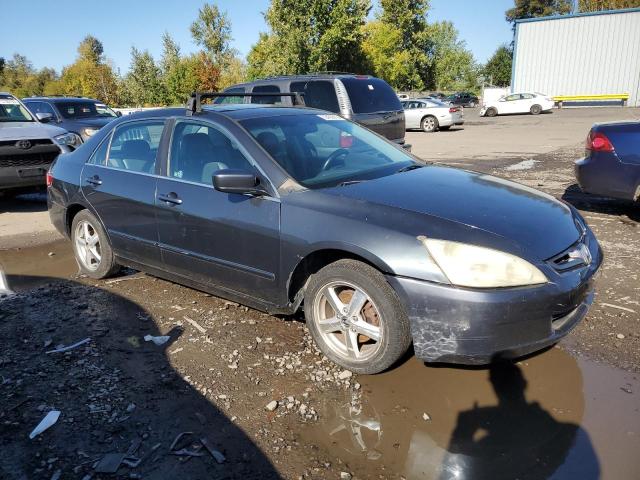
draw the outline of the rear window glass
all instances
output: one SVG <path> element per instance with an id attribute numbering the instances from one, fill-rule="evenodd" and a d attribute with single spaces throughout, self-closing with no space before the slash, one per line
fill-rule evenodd
<path id="1" fill-rule="evenodd" d="M 265 96 L 263 97 L 251 97 L 251 103 L 258 104 L 282 104 L 282 96 Z M 260 86 L 255 86 L 252 91 L 252 93 L 280 93 L 280 88 L 276 85 L 262 85 Z"/>
<path id="2" fill-rule="evenodd" d="M 308 81 L 304 82 L 292 82 L 290 86 L 290 91 L 304 93 L 304 101 L 306 106 L 329 111 L 336 113 L 340 112 L 339 106 L 335 89 L 333 83 L 328 81 Z"/>
<path id="3" fill-rule="evenodd" d="M 214 104 L 240 104 L 244 103 L 244 97 L 219 97 L 215 99 Z M 244 93 L 245 91 L 244 87 L 237 87 L 235 88 L 231 88 L 224 91 L 223 93 Z"/>
<path id="4" fill-rule="evenodd" d="M 105 107 L 98 110 L 94 102 L 78 101 L 79 102 L 65 101 L 60 102 L 54 102 L 60 113 L 63 117 L 69 119 L 93 117 L 112 117 L 115 115 L 105 110 Z"/>
<path id="5" fill-rule="evenodd" d="M 346 88 L 354 113 L 369 113 L 395 111 L 401 111 L 402 107 L 398 98 L 392 88 L 383 80 L 376 78 L 358 78 L 349 77 L 340 79 Z"/>

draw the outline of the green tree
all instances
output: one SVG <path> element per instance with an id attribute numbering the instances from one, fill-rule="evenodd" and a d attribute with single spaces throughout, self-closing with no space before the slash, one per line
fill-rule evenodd
<path id="1" fill-rule="evenodd" d="M 57 81 L 57 75 L 55 70 L 46 67 L 37 71 L 25 56 L 15 53 L 10 60 L 0 62 L 0 90 L 6 90 L 19 97 L 38 95 L 44 95 L 47 85 Z"/>
<path id="2" fill-rule="evenodd" d="M 190 28 L 191 34 L 196 44 L 200 45 L 209 56 L 213 62 L 219 65 L 226 62 L 231 53 L 230 43 L 231 39 L 231 24 L 226 12 L 220 10 L 216 4 L 205 4 L 199 11 L 198 18 L 192 23 Z"/>
<path id="3" fill-rule="evenodd" d="M 103 62 L 103 58 L 104 50 L 103 44 L 95 37 L 91 35 L 87 35 L 81 42 L 78 48 L 78 54 L 80 60 L 86 60 L 94 64 L 98 64 Z"/>
<path id="4" fill-rule="evenodd" d="M 512 51 L 508 45 L 501 45 L 487 62 L 483 69 L 483 73 L 490 83 L 496 86 L 509 86 L 511 81 L 512 59 Z"/>
<path id="5" fill-rule="evenodd" d="M 269 33 L 261 33 L 258 41 L 252 48 L 248 56 L 248 77 L 253 78 L 270 75 L 307 73 L 312 71 L 333 70 L 360 72 L 366 67 L 366 58 L 362 49 L 363 32 L 361 28 L 365 23 L 370 7 L 370 0 L 299 0 L 295 2 L 288 0 L 273 0 L 265 15 L 265 20 L 269 27 Z"/>
<path id="6" fill-rule="evenodd" d="M 589 12 L 621 9 L 632 8 L 636 8 L 640 7 L 640 0 L 578 0 L 578 10 L 581 12 Z"/>
<path id="7" fill-rule="evenodd" d="M 131 53 L 131 64 L 130 69 L 123 82 L 123 85 L 126 97 L 131 104 L 137 106 L 153 106 L 162 104 L 166 97 L 163 86 L 160 68 L 156 65 L 152 56 L 147 50 L 141 51 L 132 46 Z"/>
<path id="8" fill-rule="evenodd" d="M 514 7 L 505 12 L 506 20 L 512 24 L 518 19 L 540 17 L 567 14 L 571 12 L 573 0 L 514 0 Z"/>

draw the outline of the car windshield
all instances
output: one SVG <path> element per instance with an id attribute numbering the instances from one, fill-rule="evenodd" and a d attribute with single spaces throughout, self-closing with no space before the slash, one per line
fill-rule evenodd
<path id="1" fill-rule="evenodd" d="M 298 182 L 308 188 L 320 188 L 336 186 L 344 183 L 371 179 L 393 174 L 399 170 L 417 164 L 409 154 L 368 130 L 337 115 L 331 114 L 294 114 L 274 117 L 262 117 L 243 120 L 241 124 L 271 156 L 279 164 Z"/>
<path id="2" fill-rule="evenodd" d="M 347 91 L 353 112 L 357 114 L 375 113 L 380 112 L 398 111 L 403 110 L 400 101 L 391 87 L 383 80 L 376 78 L 366 77 L 348 77 L 340 79 Z"/>
<path id="3" fill-rule="evenodd" d="M 68 119 L 87 118 L 91 117 L 106 118 L 116 117 L 116 114 L 104 104 L 99 104 L 89 101 L 61 101 L 57 102 L 54 102 L 63 117 Z"/>
<path id="4" fill-rule="evenodd" d="M 18 100 L 11 96 L 7 95 L 0 95 L 0 122 L 31 122 L 35 120 L 33 118 L 26 108 L 22 106 Z"/>

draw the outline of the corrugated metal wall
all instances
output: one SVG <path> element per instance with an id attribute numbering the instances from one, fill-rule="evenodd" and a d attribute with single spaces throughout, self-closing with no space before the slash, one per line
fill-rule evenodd
<path id="1" fill-rule="evenodd" d="M 517 23 L 516 43 L 512 76 L 512 91 L 532 91 L 541 92 L 552 96 L 560 95 L 613 94 L 629 93 L 629 106 L 640 106 L 640 10 L 621 13 L 578 16 L 571 16 L 564 18 Z"/>

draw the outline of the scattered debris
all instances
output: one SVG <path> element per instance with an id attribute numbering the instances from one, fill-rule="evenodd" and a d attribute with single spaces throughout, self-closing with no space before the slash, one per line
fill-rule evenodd
<path id="1" fill-rule="evenodd" d="M 47 414 L 29 435 L 29 438 L 32 439 L 52 426 L 56 423 L 61 413 L 61 411 L 53 410 L 47 413 Z"/>
<path id="2" fill-rule="evenodd" d="M 430 421 L 431 419 L 431 418 L 427 413 L 423 413 L 422 417 L 424 421 Z"/>
<path id="3" fill-rule="evenodd" d="M 58 480 L 60 479 L 62 474 L 62 470 L 59 469 L 55 471 L 53 475 L 52 475 L 50 480 Z"/>
<path id="4" fill-rule="evenodd" d="M 343 480 L 350 480 L 352 479 L 352 475 L 350 473 L 346 472 L 340 472 L 340 479 Z"/>
<path id="5" fill-rule="evenodd" d="M 170 340 L 170 336 L 160 336 L 144 335 L 144 340 L 148 342 L 152 341 L 155 345 L 160 346 L 164 344 L 168 341 Z"/>
<path id="6" fill-rule="evenodd" d="M 55 353 L 62 353 L 71 350 L 87 343 L 91 340 L 90 338 L 86 338 L 74 344 L 67 346 L 66 347 L 62 346 L 56 349 L 45 352 L 46 354 Z"/>
<path id="7" fill-rule="evenodd" d="M 128 276 L 120 278 L 105 281 L 105 285 L 109 285 L 125 281 L 134 280 L 144 278 L 144 275 L 139 275 L 135 276 Z"/>
<path id="8" fill-rule="evenodd" d="M 201 333 L 204 334 L 208 331 L 207 330 L 196 322 L 196 321 L 188 317 L 184 316 L 183 318 Z"/>
<path id="9" fill-rule="evenodd" d="M 617 309 L 631 313 L 636 313 L 636 311 L 632 309 L 625 307 L 619 306 L 614 304 L 606 303 L 600 303 L 600 305 L 612 308 Z"/>
<path id="10" fill-rule="evenodd" d="M 343 370 L 338 376 L 339 379 L 341 380 L 345 380 L 351 378 L 353 374 L 352 372 L 347 370 Z"/>
<path id="11" fill-rule="evenodd" d="M 277 409 L 278 405 L 278 401 L 277 400 L 273 400 L 266 405 L 266 410 L 271 411 L 271 412 Z"/>
<path id="12" fill-rule="evenodd" d="M 173 451 L 175 447 L 183 436 L 190 435 L 194 433 L 192 432 L 182 432 L 177 435 L 172 443 L 169 448 L 169 451 Z"/>
<path id="13" fill-rule="evenodd" d="M 219 465 L 220 464 L 224 463 L 226 459 L 224 455 L 220 452 L 217 450 L 213 449 L 206 438 L 201 438 L 200 441 L 205 448 L 206 448 L 216 461 Z"/>
<path id="14" fill-rule="evenodd" d="M 617 339 L 624 339 L 625 337 L 625 335 L 621 333 L 618 333 L 616 336 Z"/>
<path id="15" fill-rule="evenodd" d="M 105 454 L 95 467 L 95 471 L 98 473 L 116 473 L 125 458 L 126 455 L 122 453 L 108 453 L 110 454 Z"/>

